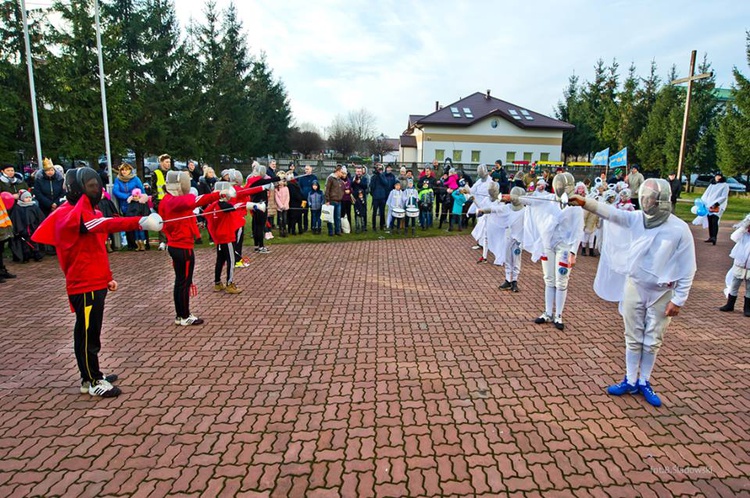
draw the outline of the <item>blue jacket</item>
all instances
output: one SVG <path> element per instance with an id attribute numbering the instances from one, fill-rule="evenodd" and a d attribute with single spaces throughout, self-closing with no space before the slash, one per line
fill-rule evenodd
<path id="1" fill-rule="evenodd" d="M 144 188 L 140 179 L 136 176 L 134 176 L 126 182 L 122 181 L 119 175 L 115 179 L 113 189 L 113 195 L 117 198 L 121 213 L 127 213 L 127 200 L 131 195 L 133 189 L 138 188 L 144 193 Z"/>
<path id="2" fill-rule="evenodd" d="M 303 198 L 306 199 L 312 190 L 312 186 L 313 182 L 318 182 L 318 179 L 316 175 L 313 174 L 308 176 L 301 176 L 296 180 L 300 188 Z"/>
<path id="3" fill-rule="evenodd" d="M 463 207 L 467 200 L 465 195 L 458 190 L 454 190 L 451 195 L 454 200 L 452 210 L 452 214 L 457 215 L 461 215 L 463 211 Z"/>
<path id="4" fill-rule="evenodd" d="M 308 194 L 307 198 L 308 204 L 310 209 L 314 211 L 322 209 L 322 205 L 324 201 L 324 196 L 322 191 L 319 189 L 316 191 L 312 191 Z"/>
<path id="5" fill-rule="evenodd" d="M 371 178 L 369 184 L 370 193 L 372 196 L 373 200 L 383 200 L 387 199 L 391 189 L 388 188 L 388 184 L 384 178 L 385 174 L 383 173 L 374 173 Z"/>

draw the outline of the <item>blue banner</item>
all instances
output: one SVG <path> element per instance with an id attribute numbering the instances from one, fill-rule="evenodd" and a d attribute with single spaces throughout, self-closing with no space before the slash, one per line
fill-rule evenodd
<path id="1" fill-rule="evenodd" d="M 627 146 L 620 151 L 615 154 L 609 158 L 609 167 L 623 167 L 627 166 Z"/>
<path id="2" fill-rule="evenodd" d="M 609 147 L 607 149 L 597 152 L 591 162 L 592 165 L 602 166 L 606 166 L 609 156 Z"/>

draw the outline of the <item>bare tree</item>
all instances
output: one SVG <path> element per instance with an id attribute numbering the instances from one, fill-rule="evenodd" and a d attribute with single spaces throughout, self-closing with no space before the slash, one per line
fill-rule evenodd
<path id="1" fill-rule="evenodd" d="M 298 128 L 293 128 L 290 132 L 289 142 L 291 147 L 306 158 L 313 153 L 321 151 L 324 145 L 324 140 L 317 131 L 309 131 L 311 130 L 302 131 Z"/>
<path id="2" fill-rule="evenodd" d="M 356 150 L 358 139 L 346 119 L 342 115 L 337 115 L 327 130 L 328 134 L 328 141 L 329 147 L 337 151 L 346 157 Z"/>
<path id="3" fill-rule="evenodd" d="M 356 140 L 355 149 L 359 152 L 365 152 L 368 148 L 368 143 L 375 138 L 377 131 L 377 118 L 371 112 L 364 108 L 354 111 L 348 112 L 346 123 L 350 131 L 354 136 Z"/>

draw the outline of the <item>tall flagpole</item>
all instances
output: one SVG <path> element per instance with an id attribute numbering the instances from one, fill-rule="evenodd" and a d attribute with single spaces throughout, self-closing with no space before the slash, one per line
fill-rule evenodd
<path id="1" fill-rule="evenodd" d="M 99 4 L 98 0 L 94 0 L 95 18 L 96 35 L 98 58 L 99 73 L 101 93 L 103 122 L 105 143 L 105 151 L 107 163 L 108 178 L 109 178 L 107 189 L 111 192 L 111 186 L 113 183 L 112 170 L 112 166 L 108 120 L 106 93 L 101 36 L 99 13 Z"/>
<path id="2" fill-rule="evenodd" d="M 20 0 L 22 19 L 23 24 L 26 55 L 29 81 L 30 93 L 35 140 L 38 167 L 41 168 L 43 158 L 42 153 L 36 99 L 35 84 L 32 61 L 30 39 L 28 27 L 26 6 L 25 5 L 25 0 Z"/>

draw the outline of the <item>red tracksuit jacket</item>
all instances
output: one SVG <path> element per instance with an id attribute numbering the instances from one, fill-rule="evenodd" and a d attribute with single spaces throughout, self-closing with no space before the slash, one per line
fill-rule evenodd
<path id="1" fill-rule="evenodd" d="M 220 211 L 231 204 L 218 201 L 211 204 L 205 209 L 203 214 L 207 222 L 207 227 L 213 241 L 217 244 L 224 244 L 235 241 L 236 231 L 240 228 L 245 225 L 245 218 L 247 211 L 245 203 L 250 196 L 262 191 L 264 187 L 260 187 L 242 188 L 236 190 L 237 196 L 230 201 L 232 206 L 242 205 L 233 210 L 227 211 Z"/>
<path id="2" fill-rule="evenodd" d="M 93 208 L 89 199 L 84 195 L 75 205 L 65 202 L 43 221 L 32 237 L 36 243 L 55 245 L 59 264 L 65 276 L 67 295 L 73 295 L 105 289 L 109 282 L 113 279 L 106 250 L 105 241 L 109 233 L 138 230 L 140 217 L 104 218 L 101 212 Z"/>
<path id="3" fill-rule="evenodd" d="M 203 207 L 219 199 L 219 192 L 213 192 L 209 194 L 197 196 L 190 194 L 175 196 L 167 193 L 159 203 L 158 212 L 164 221 L 163 231 L 167 239 L 167 244 L 171 247 L 183 249 L 193 249 L 195 240 L 200 234 L 195 217 L 183 219 L 175 222 L 167 222 L 171 219 L 180 218 L 193 215 L 193 210 L 197 207 Z"/>

